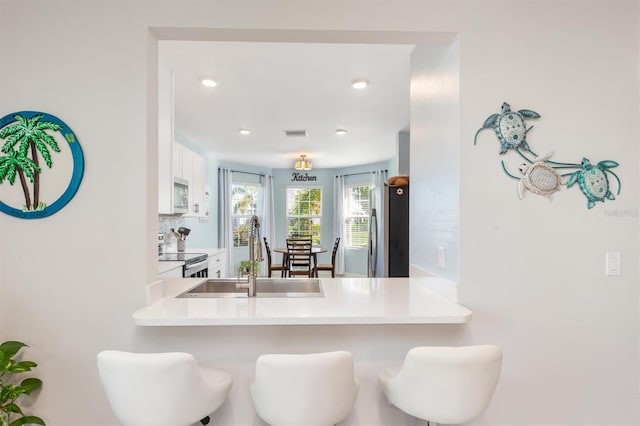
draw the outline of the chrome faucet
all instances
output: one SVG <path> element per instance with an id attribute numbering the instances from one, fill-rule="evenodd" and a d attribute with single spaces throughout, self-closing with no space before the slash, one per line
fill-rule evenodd
<path id="1" fill-rule="evenodd" d="M 249 297 L 256 297 L 256 292 L 257 270 L 254 263 L 263 261 L 262 248 L 260 241 L 260 225 L 259 218 L 255 215 L 253 215 L 250 220 L 249 235 L 248 234 L 249 256 L 249 273 L 248 282 L 244 283 L 236 283 L 236 288 L 243 289 L 247 288 Z M 256 248 L 256 242 L 257 244 L 257 251 Z"/>

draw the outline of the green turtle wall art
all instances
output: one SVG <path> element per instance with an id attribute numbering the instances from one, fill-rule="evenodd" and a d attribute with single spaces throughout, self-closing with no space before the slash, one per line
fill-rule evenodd
<path id="1" fill-rule="evenodd" d="M 526 140 L 526 134 L 533 126 L 526 128 L 525 118 L 540 118 L 539 114 L 533 111 L 524 109 L 517 111 L 512 111 L 510 106 L 507 102 L 503 102 L 500 114 L 493 114 L 486 119 L 482 127 L 476 133 L 474 140 L 474 146 L 476 143 L 478 134 L 481 130 L 492 128 L 495 132 L 501 144 L 500 154 L 505 154 L 508 149 L 516 149 L 521 147 L 528 151 L 529 147 Z"/>
<path id="2" fill-rule="evenodd" d="M 577 182 L 582 192 L 588 200 L 588 208 L 590 209 L 594 206 L 596 202 L 603 202 L 607 199 L 612 201 L 616 198 L 610 190 L 609 181 L 607 177 L 607 172 L 614 176 L 618 183 L 618 193 L 619 195 L 620 182 L 618 176 L 609 169 L 619 166 L 618 163 L 613 161 L 602 161 L 593 166 L 588 159 L 583 158 L 582 163 L 582 169 L 571 173 L 567 182 L 567 187 L 571 187 Z"/>
<path id="3" fill-rule="evenodd" d="M 542 117 L 537 112 L 530 110 L 524 110 L 512 111 L 510 105 L 503 101 L 501 113 L 492 114 L 485 121 L 473 138 L 476 146 L 479 133 L 486 129 L 493 129 L 500 143 L 499 155 L 504 155 L 509 152 L 513 152 L 526 161 L 519 167 L 522 177 L 516 176 L 509 171 L 503 159 L 501 165 L 506 175 L 511 178 L 518 181 L 518 195 L 522 199 L 527 191 L 550 199 L 564 186 L 571 188 L 577 183 L 582 193 L 587 199 L 587 209 L 593 208 L 597 202 L 616 200 L 609 183 L 608 175 L 614 176 L 617 184 L 616 194 L 620 195 L 621 183 L 619 178 L 611 169 L 619 166 L 617 162 L 609 160 L 601 161 L 594 165 L 585 157 L 578 163 L 571 163 L 559 162 L 550 160 L 551 152 L 539 156 L 531 149 L 526 138 L 528 132 L 533 126 L 527 127 L 526 119 L 536 119 Z M 575 171 L 564 173 L 558 171 L 565 169 L 575 169 Z"/>

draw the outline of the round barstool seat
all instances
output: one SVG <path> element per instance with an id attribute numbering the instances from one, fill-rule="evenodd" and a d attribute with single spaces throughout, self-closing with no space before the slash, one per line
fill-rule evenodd
<path id="1" fill-rule="evenodd" d="M 98 371 L 108 400 L 115 415 L 123 426 L 188 426 L 200 421 L 203 425 L 209 422 L 209 415 L 218 409 L 226 399 L 232 384 L 232 377 L 229 373 L 215 369 L 199 367 L 195 359 L 191 354 L 178 352 L 156 353 L 135 353 L 108 350 L 100 352 L 97 356 Z"/>
<path id="2" fill-rule="evenodd" d="M 419 347 L 409 350 L 401 367 L 396 369 L 387 369 L 380 373 L 379 378 L 384 392 L 390 404 L 415 417 L 432 423 L 445 424 L 459 424 L 466 423 L 480 416 L 488 407 L 497 384 L 501 368 L 502 352 L 500 347 L 492 345 L 477 345 L 460 347 Z"/>
<path id="3" fill-rule="evenodd" d="M 256 363 L 255 379 L 251 387 L 251 393 L 256 411 L 261 418 L 272 426 L 331 426 L 341 421 L 350 415 L 358 390 L 358 386 L 353 371 L 353 359 L 351 353 L 343 351 L 308 354 L 268 354 L 260 356 Z"/>

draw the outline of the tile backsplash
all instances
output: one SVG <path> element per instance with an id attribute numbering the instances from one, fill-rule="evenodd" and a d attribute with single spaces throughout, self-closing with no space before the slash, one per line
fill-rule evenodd
<path id="1" fill-rule="evenodd" d="M 176 242 L 175 238 L 171 232 L 171 229 L 177 229 L 181 227 L 185 226 L 185 218 L 181 216 L 177 216 L 159 215 L 159 228 L 158 233 L 165 233 L 165 243 L 171 244 Z"/>

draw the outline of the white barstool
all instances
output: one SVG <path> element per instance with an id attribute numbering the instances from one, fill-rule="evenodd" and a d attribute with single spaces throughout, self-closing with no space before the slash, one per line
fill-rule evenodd
<path id="1" fill-rule="evenodd" d="M 389 402 L 404 412 L 433 424 L 459 424 L 468 422 L 480 416 L 489 405 L 500 374 L 502 358 L 502 349 L 492 344 L 460 347 L 419 347 L 409 350 L 401 368 L 384 370 L 379 376 L 383 391 Z"/>
<path id="2" fill-rule="evenodd" d="M 191 354 L 178 352 L 162 353 L 134 353 L 108 350 L 100 352 L 97 356 L 98 371 L 106 394 L 115 415 L 123 426 L 188 426 L 199 421 L 206 425 L 209 421 L 208 416 L 220 407 L 227 397 L 232 384 L 232 377 L 228 372 L 212 369 L 199 367 L 195 359 Z"/>
<path id="3" fill-rule="evenodd" d="M 350 414 L 358 391 L 358 385 L 353 374 L 353 359 L 351 353 L 344 351 L 309 354 L 269 354 L 260 356 L 256 363 L 255 379 L 251 387 L 251 393 L 256 411 L 261 418 L 272 426 L 329 426 L 338 423 Z"/>

